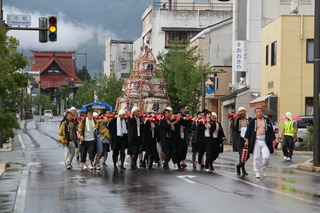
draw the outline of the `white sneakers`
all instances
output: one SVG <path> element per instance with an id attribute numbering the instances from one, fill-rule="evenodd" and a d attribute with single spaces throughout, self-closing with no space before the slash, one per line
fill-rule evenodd
<path id="1" fill-rule="evenodd" d="M 176 163 L 175 165 L 174 163 L 173 168 L 175 170 L 179 170 L 179 169 Z"/>
<path id="2" fill-rule="evenodd" d="M 211 170 L 209 169 L 205 169 L 206 172 L 211 172 Z"/>
<path id="3" fill-rule="evenodd" d="M 259 172 L 256 172 L 256 178 L 260 178 L 261 177 Z"/>
<path id="4" fill-rule="evenodd" d="M 284 157 L 284 161 L 291 161 L 293 159 L 289 157 Z"/>
<path id="5" fill-rule="evenodd" d="M 196 166 L 198 171 L 201 171 L 201 164 L 197 164 L 197 166 Z"/>
<path id="6" fill-rule="evenodd" d="M 88 168 L 86 164 L 84 164 L 82 168 L 83 170 L 87 170 Z"/>

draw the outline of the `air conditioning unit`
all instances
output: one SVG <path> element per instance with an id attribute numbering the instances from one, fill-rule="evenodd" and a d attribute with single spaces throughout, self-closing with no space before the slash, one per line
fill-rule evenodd
<path id="1" fill-rule="evenodd" d="M 297 0 L 292 0 L 291 3 L 291 10 L 290 14 L 298 14 L 298 9 L 300 2 Z"/>

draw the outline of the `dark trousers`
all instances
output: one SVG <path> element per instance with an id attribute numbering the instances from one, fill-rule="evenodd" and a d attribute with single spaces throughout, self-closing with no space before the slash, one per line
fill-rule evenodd
<path id="1" fill-rule="evenodd" d="M 185 160 L 187 155 L 188 145 L 186 140 L 185 139 L 181 139 L 181 150 L 180 161 Z"/>
<path id="2" fill-rule="evenodd" d="M 212 147 L 211 145 L 212 152 L 211 150 L 212 155 L 211 160 L 211 164 L 219 157 L 220 149 L 220 144 L 218 138 L 213 138 Z"/>
<path id="3" fill-rule="evenodd" d="M 285 157 L 289 157 L 292 158 L 293 152 L 294 143 L 293 142 L 293 138 L 292 136 L 284 135 L 284 138 L 282 143 L 283 149 L 283 153 Z"/>
<path id="4" fill-rule="evenodd" d="M 81 157 L 81 162 L 84 163 L 86 162 L 87 152 L 89 155 L 89 160 L 93 162 L 96 152 L 96 141 L 92 140 L 94 141 L 83 141 L 81 144 L 80 148 L 81 150 L 80 149 Z"/>
<path id="5" fill-rule="evenodd" d="M 146 152 L 144 156 L 144 162 L 146 162 L 146 161 L 150 156 L 149 166 L 152 166 L 154 160 L 155 162 L 157 154 L 156 142 L 155 138 L 152 138 L 151 141 L 147 141 L 146 148 Z"/>
<path id="6" fill-rule="evenodd" d="M 202 160 L 204 153 L 206 153 L 206 157 L 205 168 L 209 168 L 212 162 L 212 147 L 213 139 L 210 137 L 205 137 L 203 142 L 202 140 L 198 145 L 198 149 L 199 153 L 198 158 L 198 163 L 201 164 L 202 164 Z"/>
<path id="7" fill-rule="evenodd" d="M 177 153 L 176 144 L 172 137 L 167 137 L 165 141 L 161 144 L 162 152 L 164 153 L 165 157 L 165 163 L 167 163 L 172 159 L 174 163 L 177 162 Z"/>
<path id="8" fill-rule="evenodd" d="M 120 153 L 121 166 L 123 167 L 124 162 L 125 158 L 125 152 L 126 144 L 125 137 L 123 137 L 117 136 L 116 144 L 117 142 L 117 144 L 113 150 L 113 156 L 112 154 L 113 162 L 116 168 L 116 164 L 118 159 L 119 151 Z"/>
<path id="9" fill-rule="evenodd" d="M 142 141 L 141 137 L 136 138 L 133 142 L 132 140 L 132 143 L 130 144 L 130 148 L 132 157 L 132 163 L 133 161 L 136 165 L 136 160 L 137 160 L 139 152 L 140 152 L 141 141 Z"/>

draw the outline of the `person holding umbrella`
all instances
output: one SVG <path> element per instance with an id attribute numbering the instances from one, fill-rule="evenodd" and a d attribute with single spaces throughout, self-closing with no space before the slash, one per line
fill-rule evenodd
<path id="1" fill-rule="evenodd" d="M 293 144 L 293 141 L 295 137 L 296 139 L 298 129 L 297 124 L 297 122 L 291 117 L 293 116 L 291 112 L 287 112 L 285 115 L 286 119 L 284 122 L 284 126 L 280 140 L 283 139 L 282 142 L 282 148 L 284 156 L 284 160 L 289 161 L 293 160 L 292 159 L 294 142 Z"/>

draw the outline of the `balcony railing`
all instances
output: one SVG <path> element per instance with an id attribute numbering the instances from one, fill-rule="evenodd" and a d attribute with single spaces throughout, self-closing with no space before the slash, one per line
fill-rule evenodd
<path id="1" fill-rule="evenodd" d="M 166 2 L 159 0 L 154 0 L 154 9 L 157 10 L 204 10 L 223 11 L 232 11 L 233 8 L 233 4 L 231 3 L 186 3 L 180 2 L 178 3 L 166 1 Z"/>

